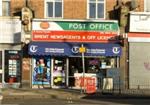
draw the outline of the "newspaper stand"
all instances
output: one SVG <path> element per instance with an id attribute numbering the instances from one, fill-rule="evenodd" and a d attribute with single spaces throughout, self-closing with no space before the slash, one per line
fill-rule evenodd
<path id="1" fill-rule="evenodd" d="M 89 94 L 96 93 L 96 85 L 95 80 L 96 82 L 95 78 L 89 77 L 90 78 L 85 78 L 87 79 L 86 82 L 86 93 Z"/>

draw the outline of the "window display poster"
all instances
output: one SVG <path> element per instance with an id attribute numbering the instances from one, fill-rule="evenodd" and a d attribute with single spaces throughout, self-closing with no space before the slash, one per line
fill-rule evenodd
<path id="1" fill-rule="evenodd" d="M 17 68 L 18 70 L 17 64 L 17 60 L 13 60 L 9 59 L 8 62 L 9 73 L 9 77 L 10 76 L 16 77 L 17 73 Z"/>
<path id="2" fill-rule="evenodd" d="M 50 64 L 50 58 L 45 58 L 47 57 L 43 58 L 45 57 L 41 58 L 34 58 L 33 63 L 34 63 L 33 66 L 32 80 L 32 84 L 35 85 L 46 85 L 50 84 L 50 66 L 51 62 Z"/>
<path id="3" fill-rule="evenodd" d="M 53 76 L 53 81 L 55 86 L 65 86 L 65 81 L 66 83 L 65 78 L 65 72 L 64 68 L 65 64 L 63 60 L 57 59 L 55 59 L 54 62 Z"/>

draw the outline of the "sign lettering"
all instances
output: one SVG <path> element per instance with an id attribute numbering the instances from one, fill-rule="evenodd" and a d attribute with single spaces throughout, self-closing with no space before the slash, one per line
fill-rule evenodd
<path id="1" fill-rule="evenodd" d="M 115 21 L 108 21 L 104 22 L 94 21 L 96 22 L 90 21 L 46 21 L 49 27 L 46 29 L 41 28 L 40 25 L 43 21 L 39 20 L 39 21 L 36 20 L 35 22 L 33 19 L 32 26 L 33 26 L 32 31 L 32 40 L 35 41 L 41 41 L 58 42 L 94 42 L 104 42 L 117 41 L 115 38 L 117 35 L 119 31 L 119 27 L 117 22 Z"/>

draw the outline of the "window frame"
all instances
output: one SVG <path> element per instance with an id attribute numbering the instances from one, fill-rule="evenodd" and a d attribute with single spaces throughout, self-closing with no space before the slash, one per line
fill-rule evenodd
<path id="1" fill-rule="evenodd" d="M 150 4 L 150 1 L 149 0 L 144 0 L 144 12 L 150 12 L 150 7 L 146 5 L 148 5 L 148 1 L 149 1 Z M 149 7 L 149 9 L 148 8 Z M 149 10 L 149 11 L 148 11 Z"/>
<path id="2" fill-rule="evenodd" d="M 0 50 L 0 70 L 4 69 L 3 68 L 3 52 L 4 51 Z"/>
<path id="3" fill-rule="evenodd" d="M 105 19 L 106 17 L 106 13 L 105 15 L 106 9 L 106 0 L 100 1 L 97 0 L 95 1 L 90 2 L 90 0 L 87 0 L 87 19 Z M 95 3 L 96 5 L 96 14 L 95 18 L 90 18 L 90 9 L 89 11 L 90 7 L 90 3 Z M 98 5 L 99 3 L 103 3 L 104 5 L 104 12 L 103 10 L 104 14 L 103 18 L 98 18 Z"/>
<path id="4" fill-rule="evenodd" d="M 55 17 L 56 13 L 55 15 L 55 7 L 53 4 L 53 16 L 52 17 L 48 17 L 47 14 L 48 10 L 47 9 L 47 2 L 52 2 L 54 4 L 54 2 L 58 1 L 56 2 L 60 1 L 58 0 L 45 0 L 44 3 L 44 17 L 47 18 L 63 18 L 63 16 L 64 12 L 63 14 L 64 9 L 63 11 L 64 5 L 64 0 L 60 0 L 61 3 L 62 3 L 62 16 L 60 17 Z"/>
<path id="5" fill-rule="evenodd" d="M 9 15 L 11 15 L 10 11 L 11 7 L 10 9 L 11 1 L 12 0 L 2 0 L 2 16 L 11 16 Z M 3 2 L 8 2 L 9 4 L 9 8 L 8 6 L 9 10 L 8 9 L 6 10 L 10 13 L 7 13 L 7 15 L 6 14 L 5 12 L 5 15 L 4 15 L 3 10 Z"/>

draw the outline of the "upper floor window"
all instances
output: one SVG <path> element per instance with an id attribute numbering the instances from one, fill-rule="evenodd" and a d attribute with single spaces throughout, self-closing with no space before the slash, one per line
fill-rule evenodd
<path id="1" fill-rule="evenodd" d="M 3 0 L 2 3 L 2 16 L 10 16 L 10 0 Z"/>
<path id="2" fill-rule="evenodd" d="M 88 0 L 88 7 L 87 5 L 88 9 L 87 8 L 88 12 L 87 14 L 89 15 L 86 17 L 90 18 L 95 19 L 104 19 L 105 17 L 104 12 L 105 14 L 105 0 Z"/>
<path id="3" fill-rule="evenodd" d="M 150 12 L 150 0 L 144 0 L 144 11 L 146 12 Z"/>
<path id="4" fill-rule="evenodd" d="M 62 18 L 63 16 L 63 11 L 62 13 L 63 9 L 63 0 L 46 0 L 45 3 L 45 17 L 56 18 Z"/>

